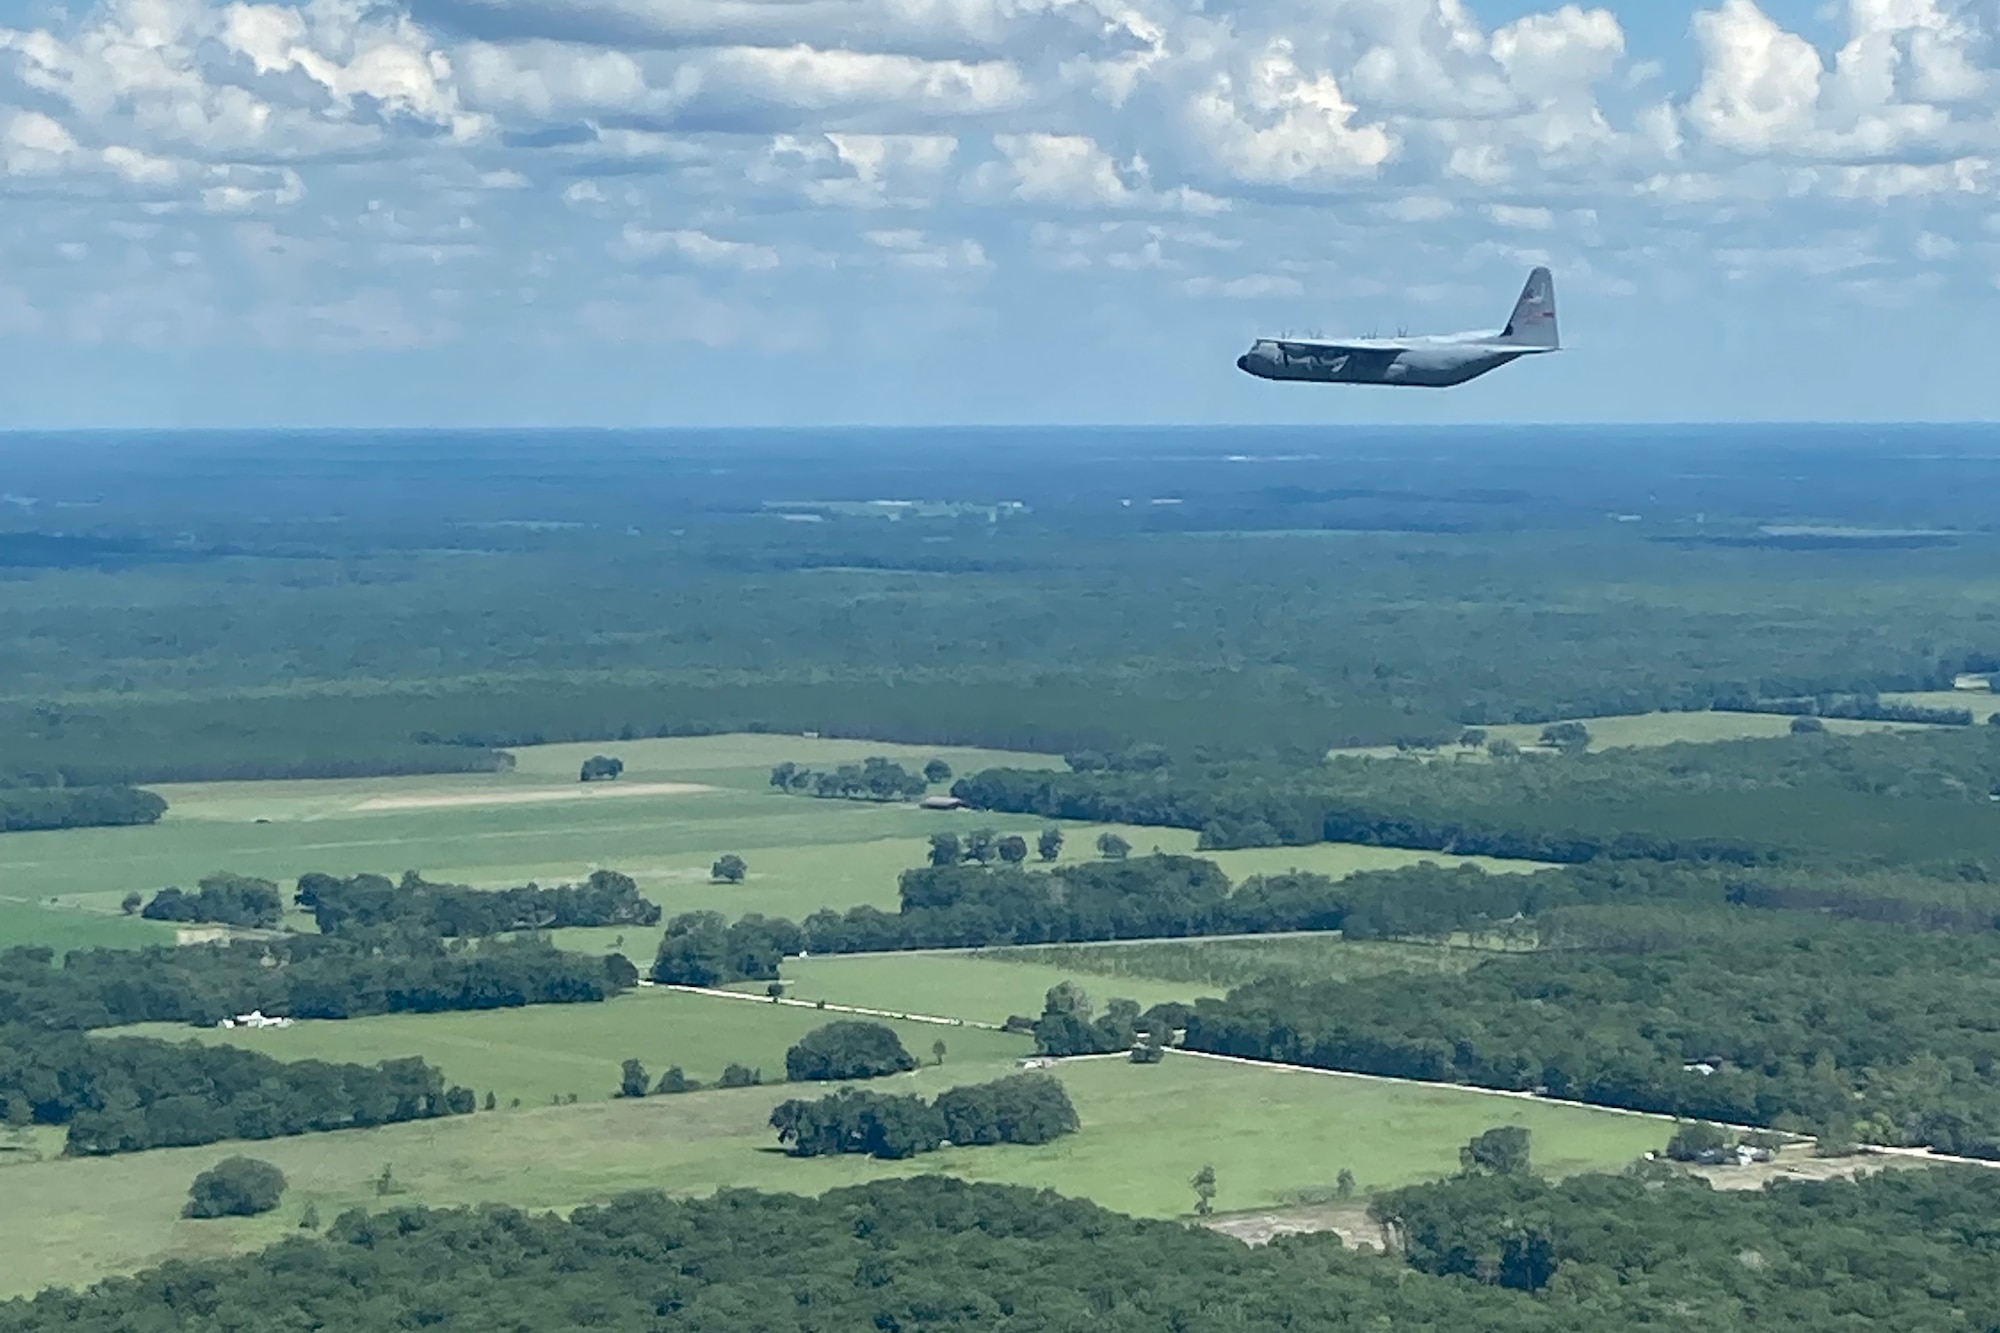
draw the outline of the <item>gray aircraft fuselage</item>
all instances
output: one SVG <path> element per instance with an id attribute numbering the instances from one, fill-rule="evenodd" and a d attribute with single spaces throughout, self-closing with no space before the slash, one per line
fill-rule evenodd
<path id="1" fill-rule="evenodd" d="M 1499 332 L 1392 338 L 1260 338 L 1235 362 L 1242 371 L 1267 380 L 1425 387 L 1456 387 L 1524 356 L 1559 351 L 1554 284 L 1548 268 L 1539 266 L 1530 273 L 1506 325 Z"/>
<path id="2" fill-rule="evenodd" d="M 1446 387 L 1461 384 L 1530 353 L 1524 349 L 1413 340 L 1367 344 L 1352 340 L 1336 347 L 1262 338 L 1236 362 L 1239 369 L 1264 379 L 1343 383 Z"/>

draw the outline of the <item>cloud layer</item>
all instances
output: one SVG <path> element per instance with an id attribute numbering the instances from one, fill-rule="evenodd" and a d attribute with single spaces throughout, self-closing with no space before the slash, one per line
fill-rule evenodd
<path id="1" fill-rule="evenodd" d="M 1493 23 L 1469 0 L 598 0 L 99 0 L 0 25 L 0 187 L 7 199 L 0 335 L 48 346 L 245 347 L 322 351 L 655 343 L 829 357 L 947 331 L 997 344 L 1053 320 L 1101 331 L 1180 320 L 1377 315 L 1453 317 L 1503 304 L 1526 263 L 1555 262 L 1575 300 L 1665 302 L 1714 282 L 1760 285 L 1875 308 L 1992 290 L 2000 97 L 1988 8 L 1959 0 L 1839 0 L 1817 26 L 1791 29 L 1752 0 L 1690 6 L 1678 48 L 1635 50 L 1632 1 L 1560 5 Z"/>

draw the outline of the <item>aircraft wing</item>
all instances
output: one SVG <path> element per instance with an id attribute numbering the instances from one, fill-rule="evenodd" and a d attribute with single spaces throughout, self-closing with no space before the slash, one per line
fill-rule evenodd
<path id="1" fill-rule="evenodd" d="M 1359 374 L 1382 373 L 1403 353 L 1400 347 L 1311 340 L 1277 339 L 1275 344 L 1284 360 L 1314 364 L 1339 362 L 1343 368 Z"/>

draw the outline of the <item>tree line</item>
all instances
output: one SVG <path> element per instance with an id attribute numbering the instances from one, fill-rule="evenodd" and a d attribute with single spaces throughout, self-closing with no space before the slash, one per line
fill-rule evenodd
<path id="1" fill-rule="evenodd" d="M 290 1062 L 231 1046 L 137 1038 L 96 1038 L 73 1032 L 36 1031 L 18 1026 L 0 1029 L 0 1124 L 66 1126 L 65 1153 L 74 1156 L 101 1155 L 372 1126 L 474 1111 L 472 1091 L 447 1085 L 443 1073 L 416 1056 L 368 1065 L 310 1060 Z"/>
<path id="2" fill-rule="evenodd" d="M 118 827 L 156 824 L 167 808 L 167 801 L 156 793 L 126 785 L 49 786 L 0 784 L 0 833 L 95 827 Z"/>
<path id="3" fill-rule="evenodd" d="M 417 871 L 406 871 L 399 881 L 368 873 L 341 878 L 313 871 L 299 877 L 294 901 L 313 913 L 318 931 L 332 937 L 387 925 L 438 936 L 468 937 L 582 926 L 654 926 L 662 919 L 660 906 L 643 896 L 630 875 L 598 868 L 583 883 L 540 887 L 534 883 L 494 890 L 426 881 Z"/>
<path id="4" fill-rule="evenodd" d="M 162 887 L 139 911 L 145 919 L 183 923 L 213 923 L 245 928 L 272 929 L 281 923 L 285 906 L 277 885 L 269 879 L 219 872 L 201 878 L 194 894 L 175 886 Z M 129 896 L 126 901 L 129 909 L 133 902 Z"/>
<path id="5" fill-rule="evenodd" d="M 827 798 L 884 802 L 919 799 L 928 791 L 932 779 L 903 767 L 900 763 L 880 757 L 869 757 L 859 764 L 844 764 L 831 771 L 819 771 L 788 761 L 774 767 L 770 775 L 770 785 L 781 791 Z M 949 767 L 940 760 L 932 760 L 932 769 L 941 773 L 938 782 L 950 777 Z"/>
<path id="6" fill-rule="evenodd" d="M 533 1004 L 601 1001 L 636 984 L 637 970 L 621 955 L 593 956 L 562 952 L 541 936 L 483 941 L 477 947 L 409 936 L 360 944 L 335 938 L 289 935 L 273 939 L 139 950 L 97 949 L 68 953 L 58 966 L 48 948 L 17 948 L 0 952 L 0 1022 L 44 1029 L 84 1030 L 144 1022 L 207 1024 L 254 1010 L 297 1018 L 348 1018 L 382 1013 L 488 1009 Z"/>
<path id="7" fill-rule="evenodd" d="M 273 1310 L 306 1310 L 328 1326 L 371 1328 L 431 1323 L 497 1329 L 674 1327 L 696 1333 L 833 1328 L 1085 1328 L 1137 1333 L 1173 1328 L 1393 1328 L 1458 1333 L 1597 1333 L 1616 1327 L 1945 1329 L 2000 1304 L 2000 1272 L 1989 1256 L 2000 1183 L 1988 1172 L 1940 1169 L 1882 1172 L 1856 1183 L 1782 1181 L 1762 1191 L 1714 1191 L 1698 1180 L 1585 1175 L 1552 1185 L 1523 1174 L 1479 1172 L 1378 1197 L 1372 1211 L 1400 1240 L 1392 1257 L 1351 1252 L 1331 1233 L 1280 1237 L 1256 1248 L 1200 1227 L 1133 1218 L 1045 1191 L 960 1181 L 937 1173 L 835 1189 L 817 1197 L 732 1190 L 689 1200 L 640 1193 L 558 1214 L 497 1206 L 346 1211 L 321 1234 L 299 1233 L 258 1254 L 169 1262 L 125 1279 L 0 1304 L 0 1333 L 110 1333 L 161 1326 L 205 1333 L 267 1324 Z"/>
<path id="8" fill-rule="evenodd" d="M 894 1160 L 929 1152 L 944 1146 L 977 1146 L 1003 1143 L 1042 1144 L 1076 1131 L 1080 1125 L 1073 1105 L 1059 1080 L 1045 1074 L 1018 1074 L 987 1083 L 951 1088 L 929 1101 L 914 1095 L 888 1095 L 850 1088 L 816 1099 L 789 1099 L 772 1110 L 769 1123 L 794 1157 L 854 1153 Z"/>

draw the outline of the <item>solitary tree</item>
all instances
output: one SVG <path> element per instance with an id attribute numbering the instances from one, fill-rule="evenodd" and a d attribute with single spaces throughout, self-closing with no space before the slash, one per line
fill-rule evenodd
<path id="1" fill-rule="evenodd" d="M 623 1097 L 642 1097 L 648 1094 L 649 1082 L 648 1076 L 641 1061 L 636 1058 L 624 1060 L 621 1067 L 621 1080 L 619 1095 Z"/>
<path id="2" fill-rule="evenodd" d="M 495 1110 L 497 1106 L 497 1099 L 496 1095 L 493 1091 L 489 1090 L 485 1096 L 483 1104 L 483 1109 L 490 1112 Z"/>
<path id="3" fill-rule="evenodd" d="M 1826 729 L 1824 723 L 1818 716 L 1806 715 L 1793 717 L 1789 725 L 1790 734 L 1798 735 L 1823 733 Z"/>
<path id="4" fill-rule="evenodd" d="M 307 1230 L 317 1230 L 321 1224 L 321 1218 L 315 1202 L 308 1201 L 300 1217 L 299 1228 Z"/>
<path id="5" fill-rule="evenodd" d="M 223 1160 L 197 1176 L 190 1187 L 190 1196 L 182 1215 L 191 1218 L 212 1218 L 228 1216 L 250 1216 L 267 1212 L 277 1207 L 287 1183 L 281 1171 L 269 1162 L 235 1155 Z"/>
<path id="6" fill-rule="evenodd" d="M 1104 832 L 1098 838 L 1096 844 L 1101 855 L 1107 859 L 1124 859 L 1129 855 L 1131 848 L 1129 841 L 1121 835 L 1114 832 Z"/>
<path id="7" fill-rule="evenodd" d="M 941 1066 L 947 1054 L 947 1045 L 941 1038 L 933 1042 L 931 1050 L 935 1063 Z"/>
<path id="8" fill-rule="evenodd" d="M 1343 1167 L 1339 1172 L 1336 1180 L 1335 1193 L 1337 1198 L 1344 1201 L 1352 1198 L 1356 1190 L 1357 1184 L 1355 1177 L 1350 1169 Z"/>
<path id="9" fill-rule="evenodd" d="M 1191 1177 L 1190 1182 L 1196 1193 L 1195 1212 L 1197 1216 L 1207 1217 L 1213 1213 L 1213 1202 L 1216 1192 L 1216 1177 L 1212 1165 L 1205 1165 Z"/>
<path id="10" fill-rule="evenodd" d="M 1521 752 L 1519 744 L 1510 738 L 1500 737 L 1488 741 L 1486 745 L 1487 754 L 1497 759 L 1517 758 Z"/>
<path id="11" fill-rule="evenodd" d="M 1468 749 L 1476 749 L 1486 744 L 1489 735 L 1483 728 L 1467 728 L 1461 732 L 1457 743 L 1462 747 Z"/>
<path id="12" fill-rule="evenodd" d="M 1557 749 L 1565 754 L 1577 754 L 1587 749 L 1591 738 L 1587 727 L 1582 722 L 1566 721 L 1545 726 L 1540 734 L 1541 744 Z"/>
<path id="13" fill-rule="evenodd" d="M 1010 865 L 1018 865 L 1025 861 L 1028 849 L 1025 837 L 1011 834 L 1000 838 L 997 844 L 997 851 L 1001 860 Z"/>
<path id="14" fill-rule="evenodd" d="M 135 891 L 125 895 L 121 903 L 121 909 L 124 914 L 130 916 L 138 912 L 143 904 L 143 895 Z"/>
<path id="15" fill-rule="evenodd" d="M 956 865 L 962 858 L 962 849 L 960 839 L 956 833 L 939 833 L 930 836 L 929 862 L 934 867 L 946 867 Z"/>
<path id="16" fill-rule="evenodd" d="M 686 1076 L 680 1066 L 676 1065 L 671 1067 L 661 1076 L 655 1091 L 662 1094 L 674 1094 L 698 1090 L 700 1085 Z"/>
<path id="17" fill-rule="evenodd" d="M 997 851 L 997 833 L 991 829 L 976 829 L 968 834 L 965 841 L 965 859 L 982 864 L 991 863 Z"/>
<path id="18" fill-rule="evenodd" d="M 1489 1129 L 1471 1140 L 1460 1150 L 1461 1169 L 1466 1174 L 1527 1175 L 1530 1168 L 1530 1132 L 1521 1126 L 1503 1126 Z"/>
<path id="19" fill-rule="evenodd" d="M 1718 1153 L 1729 1147 L 1729 1136 L 1723 1129 L 1709 1122 L 1693 1121 L 1679 1126 L 1666 1145 L 1666 1156 L 1677 1161 L 1698 1161 L 1710 1152 Z"/>
<path id="20" fill-rule="evenodd" d="M 953 775 L 953 771 L 948 763 L 940 758 L 934 758 L 924 766 L 923 775 L 927 782 L 934 785 L 949 782 Z"/>
<path id="21" fill-rule="evenodd" d="M 594 781 L 615 779 L 622 774 L 624 766 L 621 759 L 595 754 L 584 762 L 580 771 L 580 781 L 586 783 Z"/>
<path id="22" fill-rule="evenodd" d="M 747 873 L 747 865 L 743 858 L 732 853 L 723 856 L 713 863 L 711 873 L 713 882 L 736 884 L 742 882 Z"/>
<path id="23" fill-rule="evenodd" d="M 1064 835 L 1059 827 L 1051 826 L 1041 831 L 1037 840 L 1037 849 L 1039 857 L 1042 861 L 1049 862 L 1055 861 L 1059 856 L 1064 842 Z"/>

